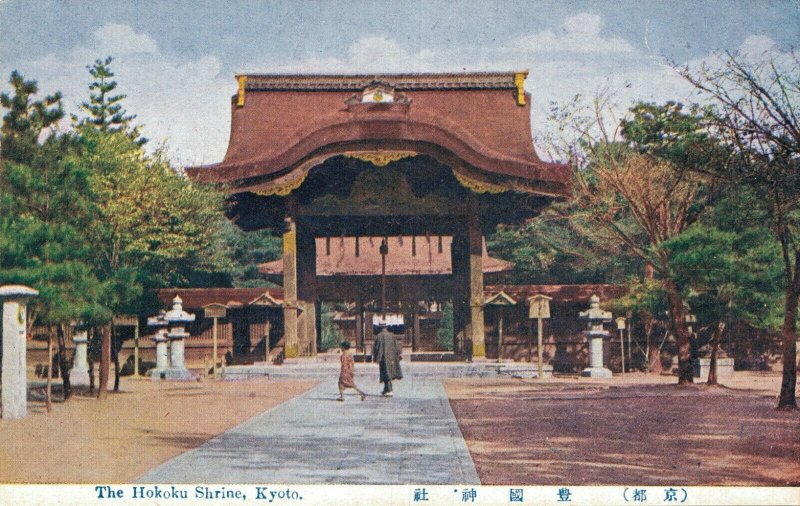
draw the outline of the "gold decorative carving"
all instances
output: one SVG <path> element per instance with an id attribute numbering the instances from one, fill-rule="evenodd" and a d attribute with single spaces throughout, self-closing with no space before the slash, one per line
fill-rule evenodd
<path id="1" fill-rule="evenodd" d="M 500 185 L 477 180 L 463 174 L 456 170 L 453 170 L 453 174 L 461 185 L 477 193 L 501 193 L 509 190 L 510 189 Z"/>
<path id="2" fill-rule="evenodd" d="M 262 196 L 269 196 L 273 195 L 282 196 L 287 196 L 293 191 L 300 187 L 300 186 L 304 181 L 308 173 L 304 173 L 292 179 L 270 187 L 253 191 L 253 193 Z"/>
<path id="3" fill-rule="evenodd" d="M 241 75 L 237 77 L 238 83 L 237 107 L 243 107 L 245 103 L 245 94 L 247 79 L 247 75 Z"/>
<path id="4" fill-rule="evenodd" d="M 418 153 L 411 151 L 362 151 L 358 152 L 347 152 L 342 154 L 348 157 L 371 163 L 376 166 L 383 167 L 393 162 L 406 158 L 417 156 Z"/>
<path id="5" fill-rule="evenodd" d="M 525 96 L 524 85 L 528 72 L 526 71 L 524 72 L 519 72 L 514 74 L 514 84 L 517 89 L 517 105 L 522 106 L 526 105 Z"/>

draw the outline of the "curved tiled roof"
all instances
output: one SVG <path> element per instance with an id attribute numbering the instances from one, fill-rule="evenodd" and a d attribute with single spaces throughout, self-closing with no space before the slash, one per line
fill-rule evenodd
<path id="1" fill-rule="evenodd" d="M 239 106 L 237 96 L 232 99 L 232 124 L 228 150 L 222 162 L 212 165 L 188 168 L 187 173 L 194 181 L 239 184 L 250 178 L 273 178 L 291 171 L 305 162 L 318 162 L 347 150 L 366 146 L 370 149 L 379 149 L 391 143 L 406 149 L 438 158 L 457 158 L 481 173 L 492 177 L 518 180 L 531 186 L 541 185 L 547 193 L 563 195 L 568 191 L 570 172 L 568 166 L 541 162 L 532 145 L 529 99 L 522 106 L 515 77 L 521 73 L 439 74 L 391 74 L 352 76 L 272 75 L 244 75 L 243 105 Z M 391 92 L 394 101 L 381 103 L 361 103 L 360 93 L 376 83 Z"/>

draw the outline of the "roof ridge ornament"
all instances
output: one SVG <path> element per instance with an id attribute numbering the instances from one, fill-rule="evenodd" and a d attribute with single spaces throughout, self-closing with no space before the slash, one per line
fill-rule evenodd
<path id="1" fill-rule="evenodd" d="M 238 84 L 237 107 L 243 107 L 245 103 L 245 95 L 247 80 L 247 75 L 238 75 L 237 78 Z"/>
<path id="2" fill-rule="evenodd" d="M 517 92 L 517 105 L 522 106 L 526 105 L 525 96 L 524 84 L 528 74 L 528 71 L 521 72 L 515 73 L 514 78 L 514 84 L 516 88 Z"/>

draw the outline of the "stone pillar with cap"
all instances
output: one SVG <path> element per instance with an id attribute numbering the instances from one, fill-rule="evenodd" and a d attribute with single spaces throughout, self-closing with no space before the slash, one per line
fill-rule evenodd
<path id="1" fill-rule="evenodd" d="M 167 329 L 168 323 L 165 318 L 166 311 L 162 311 L 156 316 L 148 318 L 147 322 L 148 326 L 155 329 L 155 333 L 152 338 L 156 345 L 156 367 L 148 372 L 152 378 L 157 379 L 161 378 L 169 366 Z"/>
<path id="2" fill-rule="evenodd" d="M 73 334 L 72 340 L 75 344 L 75 350 L 73 358 L 73 366 L 70 371 L 70 383 L 73 385 L 86 385 L 90 383 L 88 357 L 88 326 L 83 322 L 77 322 L 72 324 Z"/>
<path id="3" fill-rule="evenodd" d="M 26 332 L 26 303 L 39 294 L 37 290 L 21 285 L 8 285 L 0 287 L 0 301 L 2 305 L 2 392 L 0 396 L 0 416 L 4 419 L 17 419 L 25 417 L 27 413 L 27 389 Z"/>
<path id="4" fill-rule="evenodd" d="M 193 376 L 188 370 L 185 365 L 185 357 L 184 353 L 185 339 L 189 334 L 185 332 L 185 324 L 195 321 L 195 315 L 183 311 L 182 300 L 178 295 L 173 300 L 173 307 L 165 315 L 165 319 L 168 323 L 169 329 L 167 336 L 170 341 L 170 365 L 166 371 L 165 379 L 174 379 L 178 380 L 191 379 Z"/>
<path id="5" fill-rule="evenodd" d="M 604 329 L 603 324 L 608 323 L 612 321 L 612 314 L 599 308 L 600 300 L 596 294 L 593 294 L 590 299 L 590 308 L 579 313 L 580 319 L 587 321 L 588 328 L 585 332 L 589 339 L 590 366 L 581 372 L 581 376 L 596 378 L 610 378 L 613 376 L 611 371 L 603 366 L 603 340 L 609 337 L 610 333 Z"/>

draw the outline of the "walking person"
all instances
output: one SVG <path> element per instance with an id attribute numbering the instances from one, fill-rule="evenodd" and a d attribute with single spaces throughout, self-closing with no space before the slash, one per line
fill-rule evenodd
<path id="1" fill-rule="evenodd" d="M 353 388 L 360 394 L 362 402 L 365 400 L 366 394 L 356 386 L 354 379 L 354 360 L 352 355 L 350 352 L 350 343 L 347 341 L 343 341 L 340 346 L 341 350 L 340 364 L 341 362 L 340 375 L 338 384 L 340 395 L 337 401 L 344 401 L 344 391 L 348 388 Z"/>
<path id="2" fill-rule="evenodd" d="M 380 382 L 384 383 L 382 395 L 388 397 L 393 396 L 392 381 L 402 379 L 402 372 L 400 366 L 401 350 L 393 334 L 389 332 L 385 323 L 380 323 L 379 326 L 380 331 L 376 337 L 373 347 L 372 357 L 374 362 L 379 362 L 380 372 Z"/>

